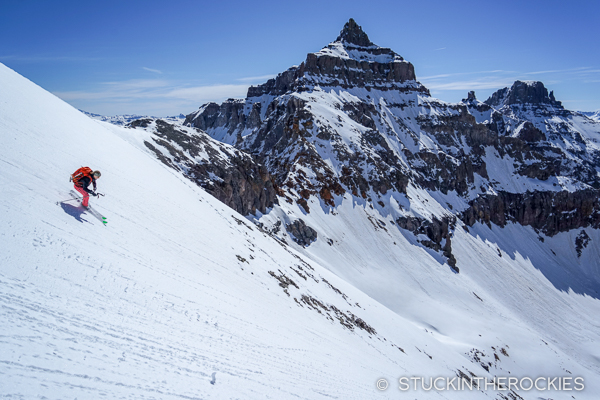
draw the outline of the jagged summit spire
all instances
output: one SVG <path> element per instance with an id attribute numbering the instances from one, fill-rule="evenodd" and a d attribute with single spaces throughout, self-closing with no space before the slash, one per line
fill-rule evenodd
<path id="1" fill-rule="evenodd" d="M 373 46 L 374 45 L 369 39 L 367 35 L 357 23 L 351 18 L 344 26 L 340 34 L 336 40 L 338 42 L 345 42 L 353 44 L 358 46 L 365 47 Z"/>

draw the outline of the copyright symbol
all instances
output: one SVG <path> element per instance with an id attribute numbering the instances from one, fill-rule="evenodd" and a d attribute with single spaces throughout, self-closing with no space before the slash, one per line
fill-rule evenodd
<path id="1" fill-rule="evenodd" d="M 381 391 L 383 391 L 387 389 L 389 384 L 388 385 L 388 381 L 385 379 L 379 379 L 376 383 L 376 387 Z"/>

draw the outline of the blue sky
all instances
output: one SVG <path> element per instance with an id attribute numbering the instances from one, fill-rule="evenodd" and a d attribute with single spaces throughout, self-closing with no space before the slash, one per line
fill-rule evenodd
<path id="1" fill-rule="evenodd" d="M 417 78 L 429 88 L 435 97 L 452 102 L 465 98 L 468 90 L 475 90 L 478 98 L 483 101 L 495 90 L 510 85 L 516 80 L 541 80 L 568 109 L 587 111 L 600 110 L 599 1 L 485 1 L 353 1 L 230 1 L 226 2 L 173 0 L 169 1 L 60 1 L 0 0 L 0 62 L 4 64 L 78 108 L 105 115 L 138 114 L 161 116 L 192 112 L 205 102 L 245 97 L 247 86 L 260 83 L 305 59 L 307 53 L 317 51 L 335 39 L 349 18 L 354 18 L 375 44 L 390 48 L 414 64 Z"/>

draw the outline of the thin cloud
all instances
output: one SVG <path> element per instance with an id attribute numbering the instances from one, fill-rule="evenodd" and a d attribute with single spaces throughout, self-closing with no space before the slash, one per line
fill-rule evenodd
<path id="1" fill-rule="evenodd" d="M 172 82 L 166 80 L 156 79 L 134 79 L 136 80 L 120 81 L 102 82 L 101 84 L 113 87 L 117 90 L 137 89 L 142 90 L 167 87 L 174 86 Z"/>
<path id="2" fill-rule="evenodd" d="M 525 72 L 509 71 L 502 70 L 471 72 L 447 74 L 423 77 L 418 80 L 431 90 L 438 92 L 449 91 L 494 90 L 506 87 L 510 87 L 516 80 L 532 80 L 537 75 L 544 75 L 544 85 L 553 85 L 561 83 L 567 76 L 580 75 L 591 75 L 593 70 L 588 67 L 579 67 L 575 68 L 556 70 L 545 70 Z"/>
<path id="3" fill-rule="evenodd" d="M 71 101 L 84 100 L 100 100 L 111 99 L 115 96 L 109 95 L 105 92 L 97 92 L 75 91 L 54 91 L 53 94 L 58 97 L 67 102 Z"/>
<path id="4" fill-rule="evenodd" d="M 460 76 L 474 76 L 484 74 L 514 74 L 516 71 L 495 70 L 487 71 L 461 72 L 457 73 L 445 74 L 434 75 L 430 76 L 420 77 L 419 80 L 432 80 L 436 79 L 453 77 Z"/>
<path id="5" fill-rule="evenodd" d="M 55 95 L 66 101 L 92 100 L 109 102 L 113 101 L 156 100 L 175 99 L 188 102 L 201 103 L 212 101 L 218 102 L 231 98 L 242 98 L 246 96 L 249 85 L 245 84 L 237 85 L 228 84 L 222 85 L 196 86 L 192 87 L 177 85 L 172 82 L 165 80 L 128 80 L 130 81 L 110 82 L 102 82 L 100 90 L 88 91 L 74 91 L 54 92 Z"/>
<path id="6" fill-rule="evenodd" d="M 244 82 L 263 82 L 270 79 L 274 78 L 278 75 L 272 74 L 268 75 L 258 76 L 253 77 L 249 77 L 241 78 L 237 79 L 237 81 Z"/>
<path id="7" fill-rule="evenodd" d="M 87 100 L 110 101 L 120 101 L 130 99 L 134 99 L 157 98 L 163 96 L 166 90 L 173 85 L 169 81 L 155 79 L 157 80 L 134 80 L 122 81 L 104 82 L 100 83 L 101 88 L 99 90 L 83 91 L 52 92 L 57 96 L 66 101 Z"/>
<path id="8" fill-rule="evenodd" d="M 430 80 L 442 78 L 448 78 L 448 77 L 461 75 L 463 74 L 457 73 L 455 74 L 444 74 L 429 76 L 424 77 L 420 77 L 419 80 Z"/>
<path id="9" fill-rule="evenodd" d="M 142 67 L 144 70 L 155 73 L 160 74 L 164 73 L 163 72 L 159 70 L 155 69 L 148 68 L 146 67 Z"/>
<path id="10" fill-rule="evenodd" d="M 511 86 L 515 80 L 507 79 L 496 80 L 492 79 L 487 80 L 485 79 L 478 79 L 476 80 L 468 80 L 442 83 L 438 82 L 423 82 L 426 87 L 432 90 L 443 91 L 457 90 L 464 91 L 473 90 L 496 89 Z"/>
<path id="11" fill-rule="evenodd" d="M 530 72 L 523 73 L 526 75 L 538 75 L 543 74 L 556 73 L 565 72 L 565 70 L 548 70 L 544 71 L 540 71 Z"/>
<path id="12" fill-rule="evenodd" d="M 597 74 L 600 73 L 600 69 L 585 69 L 587 70 L 577 71 L 576 74 L 581 75 Z"/>
<path id="13" fill-rule="evenodd" d="M 0 56 L 0 60 L 6 60 L 24 62 L 30 62 L 34 63 L 41 62 L 61 62 L 65 61 L 70 62 L 79 62 L 98 61 L 103 59 L 100 57 L 87 57 L 65 56 L 33 56 L 11 55 L 3 55 L 5 56 Z"/>
<path id="14" fill-rule="evenodd" d="M 189 86 L 173 81 L 157 79 L 153 80 L 136 80 L 105 82 L 99 84 L 95 90 L 53 92 L 55 95 L 77 108 L 106 115 L 128 114 L 155 115 L 176 115 L 182 112 L 190 112 L 209 102 L 219 103 L 231 98 L 245 98 L 249 84 L 231 84 L 196 86 Z"/>
<path id="15" fill-rule="evenodd" d="M 523 74 L 527 75 L 548 74 L 555 73 L 576 72 L 585 72 L 590 69 L 588 68 L 590 67 L 580 67 L 576 68 L 558 70 L 546 70 L 531 72 L 527 72 Z"/>
<path id="16" fill-rule="evenodd" d="M 230 98 L 243 98 L 247 95 L 248 85 L 229 85 L 219 85 L 203 86 L 180 88 L 174 89 L 165 94 L 165 97 L 167 97 L 201 102 L 214 101 L 221 101 Z"/>
<path id="17" fill-rule="evenodd" d="M 501 70 L 493 71 L 482 71 L 446 74 L 437 75 L 419 78 L 419 81 L 431 90 L 440 92 L 443 91 L 465 91 L 478 90 L 497 89 L 512 85 L 515 79 L 513 74 L 509 72 Z"/>

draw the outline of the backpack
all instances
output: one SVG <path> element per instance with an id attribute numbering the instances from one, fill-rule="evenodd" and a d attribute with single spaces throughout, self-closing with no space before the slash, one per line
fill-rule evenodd
<path id="1" fill-rule="evenodd" d="M 90 182 L 93 182 L 93 178 L 92 175 L 93 171 L 91 168 L 87 167 L 82 167 L 78 169 L 71 175 L 70 180 L 71 181 L 76 185 L 78 185 L 80 180 L 84 177 L 86 176 L 90 178 Z"/>

